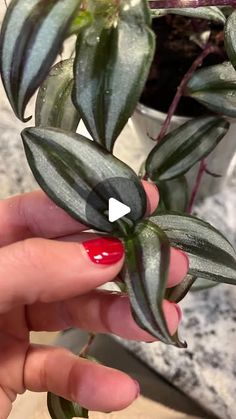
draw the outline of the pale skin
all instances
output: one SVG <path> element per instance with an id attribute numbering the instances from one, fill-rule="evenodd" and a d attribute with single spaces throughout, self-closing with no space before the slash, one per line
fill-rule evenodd
<path id="1" fill-rule="evenodd" d="M 99 286 L 116 278 L 122 266 L 124 258 L 111 265 L 96 265 L 88 257 L 83 245 L 84 240 L 87 240 L 88 233 L 84 233 L 85 227 L 73 220 L 62 210 L 50 201 L 43 192 L 39 191 L 4 200 L 0 204 L 0 382 L 0 419 L 6 419 L 11 411 L 12 405 L 17 395 L 24 393 L 26 389 L 37 392 L 50 391 L 70 400 L 76 401 L 88 409 L 105 412 L 123 409 L 134 401 L 139 393 L 138 384 L 125 373 L 80 359 L 65 349 L 29 344 L 29 331 L 58 331 L 73 327 L 96 332 L 111 333 L 130 339 L 150 342 L 156 340 L 136 325 L 132 318 L 128 297 L 95 290 Z M 178 284 L 187 273 L 188 263 L 186 256 L 176 249 L 171 249 L 171 263 L 168 281 L 168 288 Z M 163 308 L 169 329 L 172 335 L 176 330 L 180 321 L 180 309 L 174 304 L 164 300 Z M 155 187 L 145 182 L 144 186 L 148 197 L 148 210 L 150 214 L 157 207 L 159 196 Z"/>

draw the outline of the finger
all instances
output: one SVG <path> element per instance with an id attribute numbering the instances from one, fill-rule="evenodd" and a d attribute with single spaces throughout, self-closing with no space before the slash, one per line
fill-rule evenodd
<path id="1" fill-rule="evenodd" d="M 12 407 L 12 403 L 10 399 L 1 387 L 0 388 L 0 404 L 1 408 L 0 413 L 0 419 L 4 419 L 8 418 L 9 415 L 11 411 Z"/>
<path id="2" fill-rule="evenodd" d="M 133 402 L 139 394 L 139 388 L 138 383 L 124 373 L 77 357 L 65 349 L 46 347 L 31 345 L 29 349 L 25 364 L 24 379 L 25 387 L 31 391 L 42 392 L 49 391 L 69 400 L 76 402 L 90 410 L 106 412 L 119 410 L 123 409 Z"/>
<path id="3" fill-rule="evenodd" d="M 167 286 L 168 288 L 173 287 L 177 285 L 184 279 L 188 272 L 189 268 L 189 260 L 187 255 L 183 252 L 178 249 L 174 248 L 171 248 L 170 257 L 169 273 L 168 274 Z"/>
<path id="4" fill-rule="evenodd" d="M 74 220 L 63 210 L 55 204 L 41 191 L 37 191 L 17 196 L 1 201 L 0 206 L 0 227 L 1 231 L 0 246 L 8 245 L 17 241 L 32 237 L 36 237 L 53 238 L 82 231 L 88 228 Z"/>
<path id="5" fill-rule="evenodd" d="M 79 243 L 53 241 L 45 239 L 30 239 L 7 246 L 0 250 L 0 290 L 0 312 L 6 311 L 20 304 L 31 304 L 37 301 L 46 302 L 50 302 L 73 297 L 77 295 L 86 293 L 104 283 L 112 280 L 116 277 L 122 266 L 124 258 L 124 251 L 122 243 L 118 239 L 97 237 L 94 234 L 95 239 Z"/>
<path id="6" fill-rule="evenodd" d="M 122 337 L 126 339 L 150 342 L 156 340 L 153 336 L 141 329 L 135 322 L 132 316 L 130 302 L 128 296 L 117 293 L 112 293 L 101 291 L 94 291 L 84 295 L 63 302 L 47 304 L 38 304 L 27 307 L 27 322 L 30 330 L 39 331 L 54 331 L 63 330 L 74 327 L 99 333 L 111 333 Z M 180 319 L 180 310 L 175 304 L 165 300 L 163 303 L 163 308 L 169 331 L 173 335 L 176 331 L 178 327 Z"/>
<path id="7" fill-rule="evenodd" d="M 159 201 L 159 193 L 157 188 L 155 184 L 146 181 L 142 181 L 143 186 L 145 190 L 147 197 L 147 206 L 146 215 L 151 215 L 156 209 L 158 205 Z"/>
<path id="8" fill-rule="evenodd" d="M 189 264 L 188 256 L 183 252 L 178 249 L 171 248 L 170 255 L 170 265 L 168 274 L 167 285 L 168 288 L 172 287 L 180 283 L 184 278 L 188 274 Z M 58 239 L 59 241 L 72 242 L 81 242 L 85 240 L 89 240 L 92 237 L 95 235 L 89 232 L 84 232 L 78 235 L 77 234 L 64 237 Z"/>
<path id="9" fill-rule="evenodd" d="M 0 246 L 4 246 L 24 239 L 33 237 L 54 238 L 71 234 L 88 229 L 84 225 L 74 220 L 63 210 L 54 203 L 41 191 L 37 191 L 13 197 L 0 202 L 0 227 L 1 231 Z M 152 210 L 157 205 L 158 199 L 157 189 L 147 182 L 143 182 L 144 187 L 148 194 L 148 208 Z"/>
<path id="10" fill-rule="evenodd" d="M 188 271 L 189 265 L 189 261 L 187 255 L 183 252 L 177 249 L 172 248 L 170 258 L 170 266 L 168 280 L 168 287 L 172 287 L 180 283 L 186 275 Z M 158 205 L 159 201 L 159 193 L 156 185 L 146 181 L 142 181 L 142 183 L 147 195 L 147 211 L 146 215 L 151 215 L 156 209 Z"/>

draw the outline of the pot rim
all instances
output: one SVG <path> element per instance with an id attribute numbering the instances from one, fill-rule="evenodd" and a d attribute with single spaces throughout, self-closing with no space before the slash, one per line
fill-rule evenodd
<path id="1" fill-rule="evenodd" d="M 150 118 L 155 120 L 157 119 L 163 121 L 165 121 L 166 117 L 167 114 L 154 109 L 142 104 L 142 103 L 139 102 L 137 105 L 136 110 L 136 112 L 144 116 L 146 116 Z M 184 123 L 190 120 L 192 118 L 188 117 L 180 116 L 173 115 L 172 119 L 172 122 L 180 124 Z"/>

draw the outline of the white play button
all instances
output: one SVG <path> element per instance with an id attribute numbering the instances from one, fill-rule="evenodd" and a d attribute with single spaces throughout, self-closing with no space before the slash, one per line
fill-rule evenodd
<path id="1" fill-rule="evenodd" d="M 110 198 L 109 201 L 108 215 L 109 219 L 110 222 L 114 222 L 118 220 L 131 212 L 131 208 L 114 198 Z"/>

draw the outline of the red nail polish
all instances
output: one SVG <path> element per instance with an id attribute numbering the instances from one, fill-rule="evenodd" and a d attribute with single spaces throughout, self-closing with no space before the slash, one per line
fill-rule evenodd
<path id="1" fill-rule="evenodd" d="M 107 265 L 111 265 L 116 263 L 121 260 L 124 254 L 124 249 L 121 241 L 115 238 L 108 238 L 102 237 L 104 238 L 99 238 L 92 240 L 87 241 L 83 243 L 83 245 L 91 261 L 96 264 Z"/>

